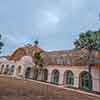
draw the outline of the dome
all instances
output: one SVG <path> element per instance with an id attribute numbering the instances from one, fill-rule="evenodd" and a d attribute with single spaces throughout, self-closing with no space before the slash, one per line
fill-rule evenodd
<path id="1" fill-rule="evenodd" d="M 30 56 L 23 56 L 20 61 L 20 63 L 25 64 L 33 64 L 34 63 L 32 57 Z"/>

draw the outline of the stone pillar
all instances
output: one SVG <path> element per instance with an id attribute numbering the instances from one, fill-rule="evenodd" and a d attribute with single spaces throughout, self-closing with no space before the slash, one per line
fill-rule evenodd
<path id="1" fill-rule="evenodd" d="M 17 68 L 15 64 L 15 69 L 12 76 L 15 77 L 17 77 Z"/>
<path id="2" fill-rule="evenodd" d="M 4 65 L 4 67 L 2 71 L 2 74 L 4 74 L 6 67 L 6 65 Z"/>
<path id="3" fill-rule="evenodd" d="M 74 78 L 74 87 L 79 88 L 79 75 L 77 74 L 73 74 L 75 75 Z"/>
<path id="4" fill-rule="evenodd" d="M 38 71 L 38 76 L 37 80 L 42 80 L 43 76 L 43 71 L 41 70 Z"/>
<path id="5" fill-rule="evenodd" d="M 20 74 L 17 70 L 19 70 L 17 68 L 19 67 L 17 66 L 16 70 L 16 74 L 17 78 L 21 79 L 25 79 L 25 73 L 26 69 L 24 65 L 22 66 L 21 64 L 21 69 Z"/>
<path id="6" fill-rule="evenodd" d="M 47 82 L 51 82 L 51 78 L 52 70 L 48 70 L 48 78 Z"/>
<path id="7" fill-rule="evenodd" d="M 60 70 L 59 71 L 59 85 L 64 85 L 64 71 Z"/>
<path id="8" fill-rule="evenodd" d="M 100 68 L 95 67 L 93 68 L 92 69 L 92 74 L 91 72 L 92 76 L 92 90 L 95 91 L 100 92 Z"/>
<path id="9" fill-rule="evenodd" d="M 32 69 L 31 69 L 29 78 L 32 79 L 33 79 L 33 73 Z"/>
<path id="10" fill-rule="evenodd" d="M 93 77 L 92 83 L 93 89 L 92 87 L 93 91 L 95 91 L 100 92 L 100 79 L 99 78 L 95 79 Z"/>
<path id="11" fill-rule="evenodd" d="M 20 75 L 22 75 L 22 78 L 25 79 L 25 77 L 26 69 L 24 65 L 23 65 Z"/>

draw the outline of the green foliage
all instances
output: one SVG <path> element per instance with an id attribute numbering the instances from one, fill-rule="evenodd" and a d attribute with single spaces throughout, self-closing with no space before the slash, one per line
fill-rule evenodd
<path id="1" fill-rule="evenodd" d="M 39 53 L 35 53 L 34 56 L 35 64 L 41 66 L 39 67 L 43 67 L 43 59 L 40 52 Z"/>
<path id="2" fill-rule="evenodd" d="M 35 53 L 35 55 L 34 55 L 37 60 L 41 60 L 41 58 L 42 58 L 40 53 Z"/>
<path id="3" fill-rule="evenodd" d="M 4 45 L 2 41 L 1 42 L 2 37 L 0 33 L 0 52 L 1 54 L 1 50 Z"/>
<path id="4" fill-rule="evenodd" d="M 97 50 L 100 51 L 100 30 L 94 32 L 92 31 L 88 31 L 84 33 L 82 33 L 79 35 L 79 39 L 78 39 L 74 42 L 75 48 L 79 49 L 84 48 L 88 49 L 89 51 L 93 50 Z"/>

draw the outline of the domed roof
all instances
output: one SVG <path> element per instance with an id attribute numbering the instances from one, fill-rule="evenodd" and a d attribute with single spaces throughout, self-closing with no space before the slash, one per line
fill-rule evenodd
<path id="1" fill-rule="evenodd" d="M 23 56 L 20 61 L 20 63 L 25 64 L 33 64 L 34 62 L 31 56 Z"/>

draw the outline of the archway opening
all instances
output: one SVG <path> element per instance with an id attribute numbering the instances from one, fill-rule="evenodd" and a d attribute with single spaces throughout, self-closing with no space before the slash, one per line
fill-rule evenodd
<path id="1" fill-rule="evenodd" d="M 79 87 L 86 90 L 92 90 L 92 78 L 89 72 L 82 72 L 81 74 L 80 72 L 79 81 Z"/>
<path id="2" fill-rule="evenodd" d="M 65 72 L 64 75 L 64 84 L 66 84 L 68 86 L 73 86 L 74 84 L 74 75 L 72 71 L 69 70 Z"/>
<path id="3" fill-rule="evenodd" d="M 25 74 L 25 78 L 31 79 L 29 78 L 31 78 L 31 74 L 32 70 L 29 66 L 26 70 Z"/>
<path id="4" fill-rule="evenodd" d="M 2 74 L 4 69 L 4 64 L 2 64 L 0 70 L 0 74 Z"/>
<path id="5" fill-rule="evenodd" d="M 47 81 L 48 79 L 48 71 L 49 70 L 45 69 L 43 71 L 44 76 L 43 74 L 43 78 L 44 77 L 43 81 Z"/>
<path id="6" fill-rule="evenodd" d="M 36 68 L 34 69 L 33 80 L 37 80 L 38 78 L 38 68 Z"/>
<path id="7" fill-rule="evenodd" d="M 53 70 L 51 77 L 51 83 L 58 85 L 59 83 L 59 71 L 57 70 Z"/>
<path id="8" fill-rule="evenodd" d="M 18 74 L 21 73 L 22 67 L 23 66 L 18 66 L 17 72 Z"/>
<path id="9" fill-rule="evenodd" d="M 9 75 L 13 75 L 14 74 L 15 66 L 16 65 L 12 65 L 10 71 Z"/>
<path id="10" fill-rule="evenodd" d="M 5 69 L 4 74 L 9 74 L 9 65 L 7 64 Z"/>

